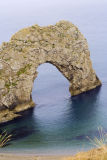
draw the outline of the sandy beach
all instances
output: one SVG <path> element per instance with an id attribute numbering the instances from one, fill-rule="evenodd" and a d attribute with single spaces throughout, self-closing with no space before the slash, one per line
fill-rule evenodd
<path id="1" fill-rule="evenodd" d="M 77 154 L 73 156 L 68 156 L 70 155 L 66 156 L 43 156 L 31 155 L 27 155 L 13 154 L 1 153 L 0 156 L 0 160 L 107 160 L 107 146 L 103 146 L 102 148 L 94 149 L 90 150 L 86 152 L 82 152 L 78 153 Z"/>
<path id="2" fill-rule="evenodd" d="M 36 156 L 32 155 L 34 156 L 30 155 L 24 155 L 10 154 L 0 154 L 0 160 L 20 160 L 18 159 L 23 160 L 63 160 L 67 159 L 67 157 L 55 156 Z"/>

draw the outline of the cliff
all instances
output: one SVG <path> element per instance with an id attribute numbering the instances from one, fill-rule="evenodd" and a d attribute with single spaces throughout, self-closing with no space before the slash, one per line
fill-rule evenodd
<path id="1" fill-rule="evenodd" d="M 14 35 L 12 37 L 10 41 L 5 43 L 4 41 L 0 47 L 0 122 L 5 122 L 11 120 L 16 117 L 21 115 L 18 113 L 34 106 L 31 95 L 33 83 L 35 78 L 37 77 L 37 67 L 41 64 L 46 63 L 50 63 L 57 67 L 60 72 L 69 80 L 70 84 L 70 91 L 72 96 L 88 91 L 97 87 L 101 85 L 101 83 L 92 67 L 92 64 L 90 58 L 90 53 L 88 47 L 87 41 L 76 26 L 69 22 L 65 21 L 61 21 L 55 24 L 57 25 L 52 25 L 45 27 L 41 27 L 37 25 L 32 26 L 28 28 L 25 28 L 21 30 Z"/>

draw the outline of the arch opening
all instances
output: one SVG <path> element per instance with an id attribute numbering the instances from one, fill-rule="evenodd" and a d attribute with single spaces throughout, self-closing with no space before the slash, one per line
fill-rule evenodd
<path id="1" fill-rule="evenodd" d="M 49 104 L 55 103 L 55 101 L 61 101 L 62 99 L 70 97 L 69 87 L 70 83 L 69 82 L 62 74 L 57 68 L 57 67 L 50 63 L 51 62 L 46 62 L 46 63 L 39 65 L 37 69 L 38 74 L 34 81 L 33 87 L 32 90 L 32 98 L 35 104 L 40 104 L 38 105 L 47 104 L 51 103 Z"/>

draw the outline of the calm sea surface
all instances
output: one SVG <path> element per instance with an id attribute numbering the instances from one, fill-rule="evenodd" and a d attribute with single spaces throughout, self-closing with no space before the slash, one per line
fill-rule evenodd
<path id="1" fill-rule="evenodd" d="M 19 119 L 5 125 L 1 125 L 0 129 L 5 129 L 13 134 L 13 140 L 9 145 L 2 149 L 0 149 L 0 152 L 18 152 L 42 154 L 70 154 L 74 153 L 78 151 L 90 149 L 92 147 L 94 147 L 87 138 L 87 136 L 91 138 L 95 136 L 99 136 L 97 127 L 102 126 L 106 132 L 107 130 L 107 0 L 76 0 L 75 2 L 72 0 L 61 0 L 57 1 L 41 0 L 14 0 L 5 0 L 0 2 L 0 44 L 4 41 L 8 41 L 13 34 L 20 29 L 37 23 L 40 25 L 54 24 L 58 21 L 62 19 L 68 20 L 77 25 L 88 41 L 91 54 L 91 58 L 93 63 L 93 66 L 98 76 L 102 82 L 102 87 L 75 97 L 70 97 L 69 88 L 69 83 L 57 69 L 53 65 L 49 64 L 43 64 L 38 67 L 38 76 L 34 83 L 32 94 L 33 99 L 36 104 L 35 110 L 30 110 L 23 118 Z"/>

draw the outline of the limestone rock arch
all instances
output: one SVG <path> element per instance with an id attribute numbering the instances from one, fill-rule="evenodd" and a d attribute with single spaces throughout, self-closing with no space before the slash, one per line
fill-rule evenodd
<path id="1" fill-rule="evenodd" d="M 16 114 L 21 111 L 25 110 L 33 106 L 34 106 L 31 95 L 33 83 L 34 80 L 37 76 L 37 67 L 41 64 L 46 63 L 50 63 L 57 67 L 60 72 L 69 80 L 70 84 L 70 91 L 72 96 L 77 95 L 81 93 L 95 88 L 101 85 L 101 83 L 92 67 L 92 64 L 90 58 L 90 54 L 87 42 L 83 35 L 80 32 L 76 26 L 71 23 L 67 21 L 61 21 L 55 24 L 57 25 L 52 25 L 45 27 L 41 27 L 37 25 L 32 26 L 28 28 L 25 28 L 21 30 L 14 35 L 12 37 L 10 41 L 6 43 L 5 42 L 1 45 L 0 50 L 0 111 L 1 109 L 0 116 L 0 122 L 4 122 L 12 119 L 20 115 Z"/>

